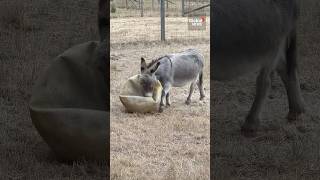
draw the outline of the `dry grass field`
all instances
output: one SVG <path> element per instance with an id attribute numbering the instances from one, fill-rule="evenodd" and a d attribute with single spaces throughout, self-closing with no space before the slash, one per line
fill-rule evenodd
<path id="1" fill-rule="evenodd" d="M 225 83 L 215 81 L 211 82 L 211 90 L 213 93 L 212 101 L 214 105 L 211 112 L 212 134 L 211 138 L 213 154 L 211 154 L 214 174 L 215 179 L 220 180 L 299 180 L 304 180 L 319 179 L 320 175 L 320 84 L 320 26 L 319 22 L 320 16 L 320 2 L 317 0 L 302 0 L 301 3 L 301 15 L 298 27 L 298 37 L 300 74 L 302 93 L 307 105 L 307 113 L 303 120 L 299 122 L 289 124 L 286 119 L 286 115 L 288 111 L 287 99 L 285 89 L 277 75 L 273 78 L 271 91 L 264 107 L 261 122 L 261 129 L 256 138 L 247 138 L 240 135 L 240 127 L 244 120 L 249 110 L 255 94 L 255 76 L 253 74 Z"/>
<path id="2" fill-rule="evenodd" d="M 111 19 L 111 67 L 110 71 L 111 115 L 111 150 L 110 154 L 111 158 L 111 179 L 116 180 L 136 179 L 143 180 L 161 179 L 165 180 L 186 179 L 209 179 L 210 169 L 209 170 L 210 124 L 209 120 L 210 88 L 210 75 L 209 38 L 204 36 L 197 39 L 168 40 L 165 44 L 155 40 L 158 29 L 153 27 L 159 23 L 149 18 L 144 23 L 152 22 L 152 27 L 148 23 L 149 28 L 145 29 L 138 19 L 134 21 L 132 18 L 124 19 Z M 179 52 L 188 48 L 198 48 L 206 58 L 204 73 L 204 84 L 206 97 L 203 102 L 199 101 L 199 91 L 195 90 L 190 107 L 184 104 L 189 91 L 189 87 L 177 88 L 172 88 L 171 92 L 172 102 L 171 107 L 165 109 L 163 113 L 146 114 L 126 113 L 124 107 L 121 103 L 118 97 L 122 86 L 128 77 L 139 73 L 141 56 L 145 57 L 149 61 L 153 58 L 169 53 Z M 127 44 L 123 35 L 123 30 L 131 34 L 127 38 Z M 172 18 L 172 22 L 184 23 L 184 21 L 180 22 L 181 18 Z M 137 35 L 135 34 L 145 34 L 146 38 Z M 117 39 L 122 39 L 118 43 Z M 118 26 L 116 29 L 114 23 Z"/>
<path id="3" fill-rule="evenodd" d="M 97 164 L 99 163 L 81 161 L 68 164 L 58 162 L 52 153 L 49 148 L 41 138 L 33 126 L 29 115 L 28 104 L 32 87 L 33 84 L 39 75 L 55 57 L 73 45 L 91 40 L 99 40 L 98 36 L 96 20 L 97 8 L 97 1 L 79 0 L 69 0 L 65 1 L 59 0 L 1 0 L 0 3 L 0 179 L 73 179 L 77 180 L 82 179 L 105 179 L 106 175 L 106 167 L 105 163 Z"/>

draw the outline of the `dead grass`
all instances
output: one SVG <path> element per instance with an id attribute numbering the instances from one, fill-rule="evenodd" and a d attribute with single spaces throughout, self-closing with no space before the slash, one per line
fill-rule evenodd
<path id="1" fill-rule="evenodd" d="M 208 40 L 200 42 L 169 40 L 166 44 L 154 41 L 150 42 L 141 40 L 137 43 L 117 43 L 111 44 L 111 74 L 110 78 L 111 82 L 111 135 L 111 179 L 117 179 L 121 180 L 132 179 L 164 179 L 168 180 L 179 179 L 209 179 L 209 146 L 210 142 L 209 135 L 209 112 L 210 92 L 209 75 L 210 69 L 209 44 Z M 199 91 L 196 90 L 192 99 L 192 104 L 188 106 L 184 104 L 188 93 L 188 87 L 180 88 L 173 88 L 171 92 L 172 100 L 172 105 L 162 113 L 146 114 L 126 113 L 125 110 L 118 97 L 122 86 L 128 77 L 139 73 L 140 57 L 143 56 L 150 60 L 155 57 L 169 53 L 178 52 L 192 47 L 199 49 L 204 55 L 206 60 L 205 65 L 205 77 L 204 82 L 206 97 L 204 102 L 199 101 Z M 116 33 L 118 29 L 111 29 L 111 36 L 115 42 L 120 33 Z M 135 26 L 135 29 L 130 29 L 133 34 L 140 31 L 141 26 Z M 124 21 L 124 19 L 118 19 L 111 22 L 118 21 Z M 149 30 L 146 36 L 153 33 Z M 181 20 L 177 17 L 176 21 Z M 130 17 L 127 21 L 131 21 Z M 132 41 L 129 37 L 128 41 Z"/>
<path id="2" fill-rule="evenodd" d="M 7 26 L 11 26 L 18 29 L 23 28 L 25 25 L 25 10 L 24 3 L 18 3 L 14 1 L 4 1 L 4 2 L 1 7 L 1 16 L 0 18 L 2 25 Z"/>
<path id="3" fill-rule="evenodd" d="M 73 45 L 90 40 L 94 40 L 98 39 L 96 20 L 96 1 L 77 0 L 75 1 L 63 1 L 45 0 L 41 1 L 33 0 L 2 0 L 0 4 L 0 112 L 0 173 L 1 179 L 105 179 L 106 175 L 106 165 L 93 162 L 80 161 L 68 164 L 58 162 L 52 153 L 49 148 L 41 138 L 33 126 L 29 115 L 28 104 L 33 83 L 54 57 Z"/>

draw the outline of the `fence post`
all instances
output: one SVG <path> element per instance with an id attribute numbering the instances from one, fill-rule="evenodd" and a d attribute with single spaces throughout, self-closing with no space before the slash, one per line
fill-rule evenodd
<path id="1" fill-rule="evenodd" d="M 165 41 L 165 0 L 159 0 L 161 1 L 160 8 L 161 24 L 161 41 Z"/>
<path id="2" fill-rule="evenodd" d="M 184 17 L 185 8 L 184 10 L 185 7 L 185 3 L 184 0 L 182 0 L 182 17 Z"/>
<path id="3" fill-rule="evenodd" d="M 144 6 L 143 8 L 144 4 L 144 1 L 142 0 L 140 0 L 140 4 L 141 16 L 142 18 L 144 15 L 144 11 L 143 13 Z"/>

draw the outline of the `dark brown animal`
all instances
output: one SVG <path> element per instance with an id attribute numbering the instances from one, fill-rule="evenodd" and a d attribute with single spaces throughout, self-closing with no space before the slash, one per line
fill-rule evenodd
<path id="1" fill-rule="evenodd" d="M 260 116 L 263 104 L 266 98 L 268 90 L 270 86 L 270 75 L 273 70 L 277 71 L 281 77 L 286 87 L 288 97 L 289 107 L 288 119 L 291 120 L 297 119 L 301 114 L 305 112 L 305 106 L 301 95 L 297 70 L 297 56 L 296 33 L 298 13 L 298 4 L 296 0 L 216 0 L 211 3 L 212 30 L 211 34 L 213 40 L 211 48 L 212 58 L 212 80 L 226 81 L 251 72 L 260 71 L 256 81 L 256 95 L 253 103 L 245 122 L 242 127 L 242 131 L 247 133 L 254 132 L 258 129 Z"/>

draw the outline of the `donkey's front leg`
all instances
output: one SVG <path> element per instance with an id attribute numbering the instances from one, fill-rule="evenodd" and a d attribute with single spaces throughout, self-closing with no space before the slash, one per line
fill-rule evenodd
<path id="1" fill-rule="evenodd" d="M 168 94 L 171 86 L 169 83 L 167 83 L 163 85 L 163 91 L 162 89 L 161 99 L 160 103 L 159 112 L 163 112 L 165 106 L 165 102 L 164 102 L 166 97 L 167 97 Z"/>
<path id="2" fill-rule="evenodd" d="M 242 129 L 241 129 L 243 133 L 255 133 L 259 127 L 260 115 L 262 107 L 267 95 L 268 89 L 269 89 L 271 84 L 270 75 L 270 71 L 268 70 L 263 69 L 258 76 L 256 82 L 256 95 L 253 103 L 249 113 L 244 124 L 243 123 Z"/>
<path id="3" fill-rule="evenodd" d="M 169 106 L 171 105 L 170 94 L 170 92 L 168 92 L 166 96 L 166 105 Z"/>

